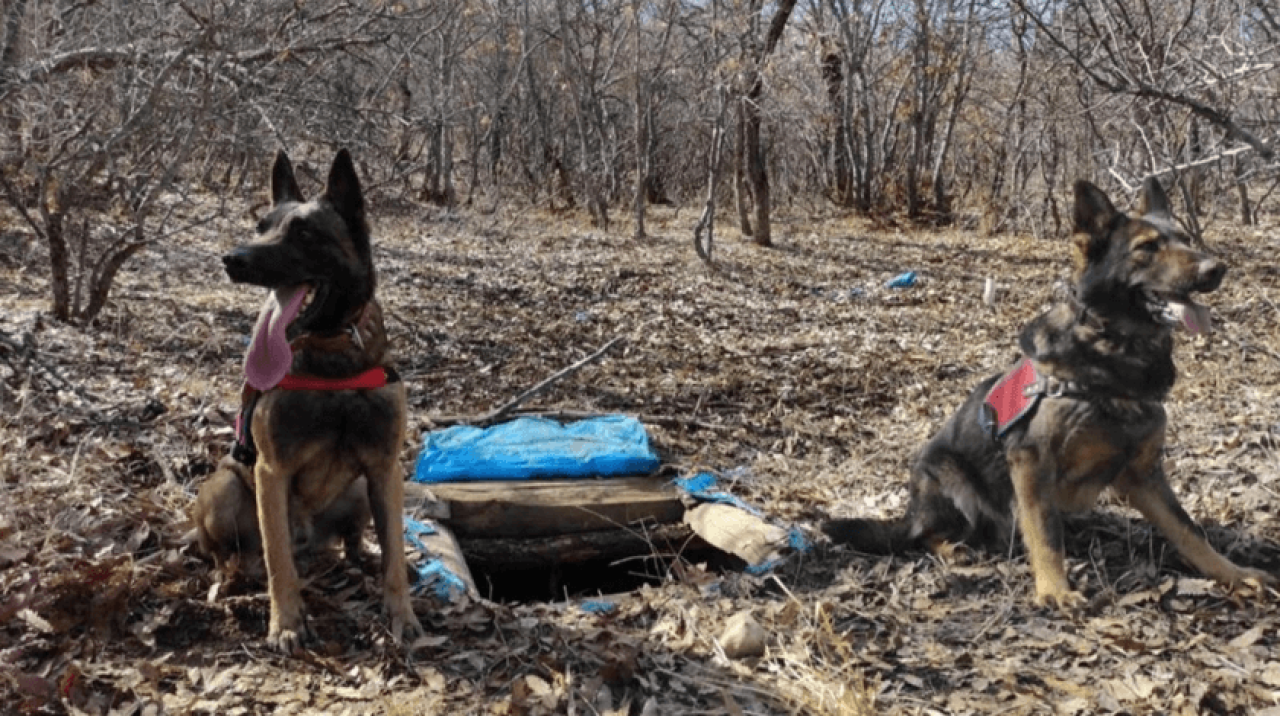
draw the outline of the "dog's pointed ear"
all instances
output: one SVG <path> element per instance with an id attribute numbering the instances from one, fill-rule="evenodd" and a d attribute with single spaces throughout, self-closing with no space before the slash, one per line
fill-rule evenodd
<path id="1" fill-rule="evenodd" d="M 1108 227 L 1115 221 L 1119 213 L 1104 192 L 1088 181 L 1080 180 L 1075 183 L 1074 232 L 1072 239 L 1072 258 L 1077 275 L 1082 274 L 1090 263 L 1106 250 L 1109 243 Z"/>
<path id="2" fill-rule="evenodd" d="M 1173 216 L 1169 199 L 1158 180 L 1153 177 L 1149 177 L 1144 181 L 1138 207 L 1139 215 L 1161 218 L 1171 221 Z"/>
<path id="3" fill-rule="evenodd" d="M 1117 216 L 1118 212 L 1105 193 L 1088 181 L 1080 180 L 1074 184 L 1075 201 L 1074 212 L 1075 232 L 1096 236 L 1103 234 Z"/>
<path id="4" fill-rule="evenodd" d="M 304 200 L 297 184 L 293 167 L 285 151 L 278 151 L 273 166 L 271 184 L 271 196 L 273 205 L 278 205 L 285 202 L 303 202 Z"/>
<path id="5" fill-rule="evenodd" d="M 347 149 L 343 148 L 337 154 L 331 168 L 325 193 L 327 199 L 344 218 L 353 223 L 361 223 L 364 219 L 364 203 L 360 185 L 351 156 Z"/>

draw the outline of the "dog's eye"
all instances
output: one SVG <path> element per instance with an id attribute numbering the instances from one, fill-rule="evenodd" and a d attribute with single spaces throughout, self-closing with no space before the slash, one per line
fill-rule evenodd
<path id="1" fill-rule="evenodd" d="M 1156 253 L 1160 248 L 1160 244 L 1159 240 L 1149 240 L 1141 243 L 1136 247 L 1136 251 L 1147 253 Z"/>

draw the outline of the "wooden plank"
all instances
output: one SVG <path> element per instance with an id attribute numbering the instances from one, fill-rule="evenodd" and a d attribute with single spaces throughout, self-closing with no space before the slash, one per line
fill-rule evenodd
<path id="1" fill-rule="evenodd" d="M 780 548 L 786 545 L 788 536 L 786 530 L 742 509 L 727 504 L 710 502 L 697 505 L 685 513 L 684 520 L 697 534 L 709 543 L 746 561 L 749 566 L 759 564 L 775 556 Z"/>
<path id="2" fill-rule="evenodd" d="M 437 514 L 448 513 L 440 519 L 461 538 L 527 538 L 621 529 L 641 521 L 664 524 L 679 522 L 685 512 L 678 492 L 667 479 L 655 476 L 589 480 L 496 481 L 435 483 L 430 484 L 406 483 L 406 508 L 411 511 L 426 506 Z"/>

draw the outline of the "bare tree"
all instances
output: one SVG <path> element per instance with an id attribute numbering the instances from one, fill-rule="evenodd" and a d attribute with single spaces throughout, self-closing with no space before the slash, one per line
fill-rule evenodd
<path id="1" fill-rule="evenodd" d="M 1188 219 L 1197 222 L 1197 202 L 1188 173 L 1227 160 L 1236 161 L 1246 148 L 1260 159 L 1262 172 L 1276 173 L 1277 126 L 1266 117 L 1275 115 L 1274 81 L 1280 71 L 1280 49 L 1275 42 L 1257 42 L 1258 37 L 1274 31 L 1274 16 L 1258 2 L 1230 2 L 1205 6 L 1191 0 L 1153 5 L 1147 0 L 1090 0 L 1074 3 L 1056 14 L 1023 0 L 1014 0 L 1015 5 L 1029 16 L 1045 40 L 1080 73 L 1081 77 L 1106 97 L 1127 103 L 1119 114 L 1113 107 L 1109 112 L 1129 120 L 1129 128 L 1109 127 L 1095 137 L 1110 136 L 1110 172 L 1120 184 L 1133 189 L 1144 177 L 1172 174 L 1189 208 Z M 1205 137 L 1199 130 L 1201 122 L 1218 130 L 1217 137 Z M 1248 181 L 1249 171 L 1236 171 L 1234 182 Z M 1133 161 L 1142 156 L 1145 167 Z"/>
<path id="2" fill-rule="evenodd" d="M 755 244 L 766 247 L 772 245 L 770 214 L 770 185 L 761 138 L 762 113 L 760 105 L 764 89 L 763 66 L 776 48 L 796 3 L 795 0 L 781 0 L 775 5 L 773 14 L 761 38 L 759 26 L 763 5 L 759 0 L 753 0 L 748 7 L 749 18 L 748 29 L 742 40 L 742 70 L 740 79 L 739 122 L 740 151 L 738 156 L 743 168 L 754 209 L 755 228 L 748 230 Z"/>

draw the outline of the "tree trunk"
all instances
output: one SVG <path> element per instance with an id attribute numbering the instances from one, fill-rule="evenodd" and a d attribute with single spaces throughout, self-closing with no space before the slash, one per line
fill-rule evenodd
<path id="1" fill-rule="evenodd" d="M 16 65 L 18 56 L 19 38 L 21 31 L 22 20 L 25 16 L 28 0 L 9 0 L 4 9 L 4 21 L 0 43 L 0 89 L 4 86 L 9 76 L 9 70 Z"/>
<path id="2" fill-rule="evenodd" d="M 1240 215 L 1242 225 L 1251 226 L 1254 224 L 1254 216 L 1251 205 L 1247 184 L 1243 178 L 1244 165 L 1238 155 L 1233 161 L 1233 173 L 1239 201 Z"/>
<path id="3" fill-rule="evenodd" d="M 742 104 L 744 111 L 743 133 L 745 142 L 743 155 L 746 178 L 751 190 L 755 218 L 753 240 L 756 245 L 767 247 L 772 245 L 770 218 L 770 187 L 760 135 L 762 121 L 758 102 L 763 84 L 757 75 L 753 91 L 749 92 Z"/>
<path id="4" fill-rule="evenodd" d="M 51 287 L 54 317 L 61 322 L 70 322 L 72 315 L 70 277 L 70 266 L 71 260 L 69 247 L 64 232 L 64 215 L 60 212 L 49 212 L 44 219 L 45 237 L 48 245 L 51 271 Z"/>
<path id="5" fill-rule="evenodd" d="M 747 58 L 744 96 L 741 104 L 743 116 L 742 130 L 744 142 L 743 161 L 751 190 L 754 207 L 755 221 L 753 240 L 756 245 L 768 247 L 772 245 L 770 218 L 770 188 L 764 153 L 760 135 L 762 121 L 759 102 L 763 92 L 762 70 L 765 62 L 776 46 L 797 0 L 781 0 L 778 4 L 767 31 L 763 45 L 756 56 Z"/>
<path id="6" fill-rule="evenodd" d="M 735 114 L 734 171 L 734 193 L 740 233 L 744 236 L 752 236 L 753 233 L 749 210 L 750 192 L 746 178 L 745 123 L 745 116 L 744 103 L 739 101 Z"/>
<path id="7" fill-rule="evenodd" d="M 721 170 L 721 159 L 725 142 L 728 99 L 727 93 L 721 92 L 718 112 L 712 135 L 712 146 L 709 159 L 707 193 L 703 211 L 694 229 L 693 236 L 695 250 L 701 260 L 708 264 L 713 263 L 713 255 L 716 193 Z"/>
<path id="8" fill-rule="evenodd" d="M 632 21 L 634 25 L 634 124 L 635 146 L 635 173 L 633 191 L 634 239 L 638 240 L 646 238 L 645 215 L 648 178 L 648 142 L 646 128 L 646 117 L 647 111 L 645 85 L 642 68 L 642 35 L 640 7 L 640 0 L 632 0 Z"/>
<path id="9" fill-rule="evenodd" d="M 833 199 L 838 206 L 847 207 L 853 204 L 851 166 L 851 159 L 848 140 L 849 136 L 848 127 L 849 122 L 848 103 L 844 101 L 844 76 L 841 57 L 837 48 L 829 41 L 824 41 L 821 59 L 821 73 L 827 89 L 828 99 L 833 117 L 833 135 L 830 142 L 831 160 L 833 175 Z"/>

